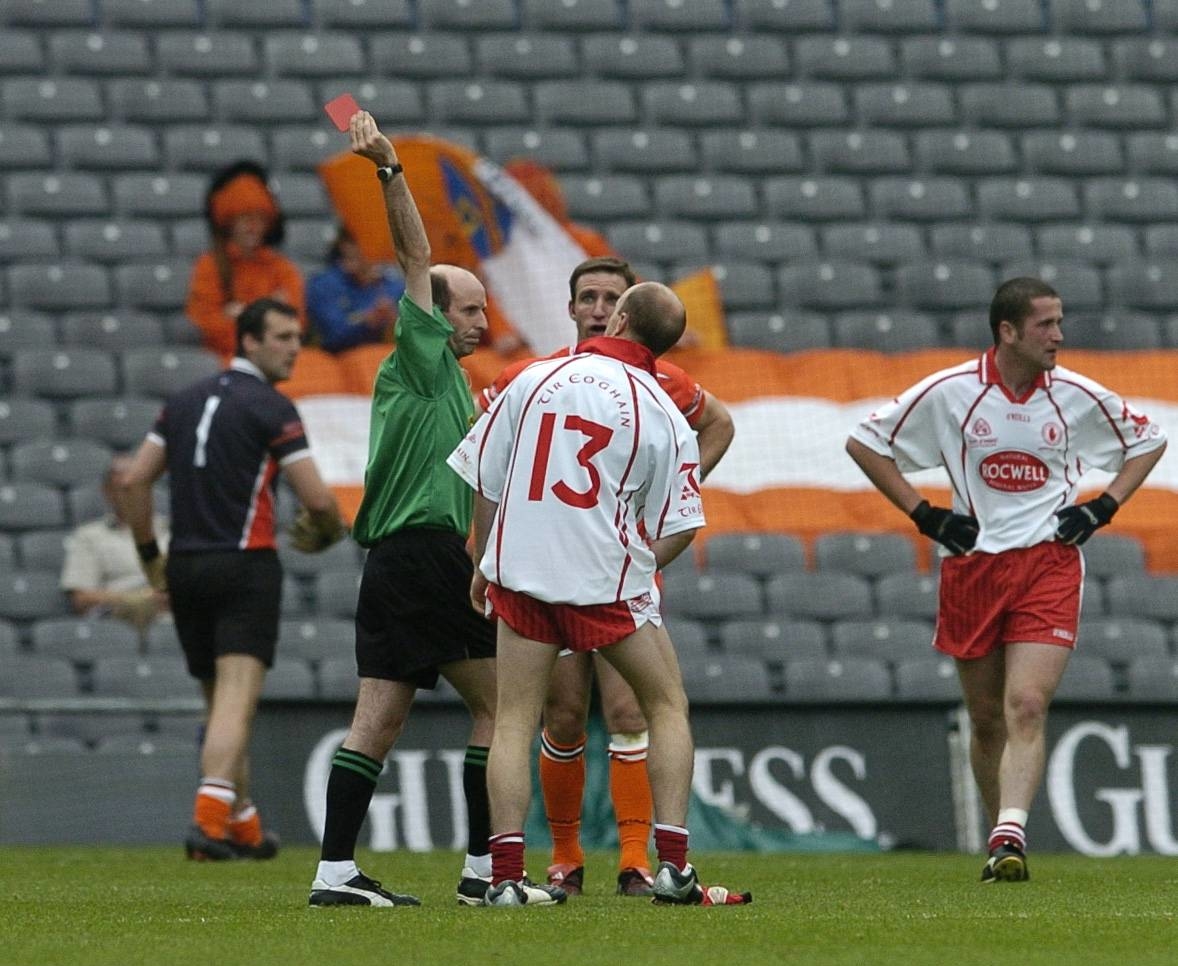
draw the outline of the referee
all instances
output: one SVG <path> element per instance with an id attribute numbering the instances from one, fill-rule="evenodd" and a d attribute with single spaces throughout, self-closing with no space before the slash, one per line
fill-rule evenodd
<path id="1" fill-rule="evenodd" d="M 354 860 L 355 845 L 386 757 L 400 733 L 418 688 L 434 688 L 440 674 L 454 686 L 472 714 L 472 729 L 462 776 L 468 814 L 468 850 L 457 890 L 459 904 L 480 905 L 490 883 L 489 825 L 486 765 L 495 707 L 494 632 L 491 623 L 472 611 L 467 597 L 474 566 L 465 547 L 473 510 L 472 493 L 444 461 L 474 423 L 474 407 L 468 380 L 457 360 L 474 351 L 487 327 L 485 290 L 474 274 L 451 265 L 430 266 L 430 248 L 422 222 L 393 147 L 367 112 L 357 112 L 350 121 L 351 150 L 376 164 L 395 250 L 406 281 L 406 291 L 399 304 L 395 351 L 382 362 L 374 384 L 365 489 L 353 531 L 358 542 L 369 548 L 359 593 L 356 621 L 356 648 L 359 688 L 351 729 L 332 761 L 326 793 L 326 816 L 321 855 L 308 902 L 313 906 L 356 905 L 386 907 L 420 904 L 416 898 L 391 892 L 359 870 Z"/>
<path id="2" fill-rule="evenodd" d="M 278 473 L 283 471 L 303 506 L 294 531 L 294 546 L 307 551 L 321 550 L 344 535 L 334 496 L 319 476 L 296 407 L 273 386 L 288 377 L 302 345 L 299 316 L 292 307 L 269 298 L 246 305 L 236 321 L 236 354 L 227 369 L 172 395 L 118 485 L 120 502 L 152 587 L 169 593 L 176 626 L 190 674 L 200 682 L 207 703 L 207 723 L 201 753 L 201 779 L 195 798 L 193 826 L 184 842 L 189 859 L 271 858 L 277 851 L 276 839 L 265 832 L 249 796 L 249 742 L 252 723 L 266 672 L 275 657 L 283 577 L 275 548 L 275 490 Z M 171 541 L 167 560 L 159 551 L 153 528 L 153 484 L 166 470 L 170 477 Z"/>

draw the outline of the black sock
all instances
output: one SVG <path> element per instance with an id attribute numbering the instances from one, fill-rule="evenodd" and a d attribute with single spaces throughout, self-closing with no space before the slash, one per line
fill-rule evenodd
<path id="1" fill-rule="evenodd" d="M 485 855 L 489 853 L 490 822 L 490 809 L 486 781 L 487 760 L 489 748 L 471 745 L 466 748 L 463 773 L 463 783 L 468 815 L 468 853 L 475 856 Z"/>
<path id="2" fill-rule="evenodd" d="M 325 827 L 321 850 L 321 861 L 343 861 L 353 859 L 360 829 L 367 814 L 382 764 L 362 754 L 341 747 L 333 757 L 327 786 Z"/>

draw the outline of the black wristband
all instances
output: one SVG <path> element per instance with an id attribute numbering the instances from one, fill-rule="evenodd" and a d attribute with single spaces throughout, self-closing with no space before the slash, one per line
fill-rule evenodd
<path id="1" fill-rule="evenodd" d="M 148 542 L 136 545 L 136 549 L 141 563 L 149 563 L 159 557 L 161 553 L 157 541 L 153 539 Z"/>
<path id="2" fill-rule="evenodd" d="M 384 183 L 388 183 L 398 174 L 403 172 L 403 167 L 399 162 L 391 165 L 381 165 L 377 167 L 376 171 L 378 179 Z"/>

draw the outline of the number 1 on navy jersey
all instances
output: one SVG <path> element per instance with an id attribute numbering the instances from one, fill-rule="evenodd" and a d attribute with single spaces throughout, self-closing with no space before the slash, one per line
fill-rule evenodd
<path id="1" fill-rule="evenodd" d="M 213 395 L 206 399 L 201 418 L 196 428 L 196 442 L 194 456 L 194 466 L 202 468 L 206 466 L 206 448 L 213 417 L 221 401 L 221 397 Z"/>

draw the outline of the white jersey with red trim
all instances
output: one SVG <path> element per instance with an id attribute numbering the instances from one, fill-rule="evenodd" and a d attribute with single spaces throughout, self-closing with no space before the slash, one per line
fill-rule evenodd
<path id="1" fill-rule="evenodd" d="M 932 374 L 868 417 L 852 432 L 853 437 L 879 454 L 893 458 L 903 473 L 944 465 L 952 483 L 954 511 L 976 516 L 981 528 L 975 550 L 991 553 L 1032 545 L 1054 538 L 1057 511 L 1074 502 L 1080 477 L 1088 468 L 1117 472 L 1127 459 L 1153 451 L 1166 441 L 1162 429 L 1114 393 L 1090 379 L 1060 366 L 1042 374 L 1024 398 L 1015 399 L 1001 382 L 991 349 L 979 359 Z"/>
<path id="2" fill-rule="evenodd" d="M 694 433 L 650 371 L 598 353 L 583 353 L 533 364 L 511 382 L 450 456 L 449 465 L 483 496 L 499 505 L 479 568 L 491 582 L 546 602 L 585 605 L 628 600 L 652 591 L 656 560 L 640 533 L 640 527 L 653 540 L 705 525 L 698 476 L 699 453 Z"/>

